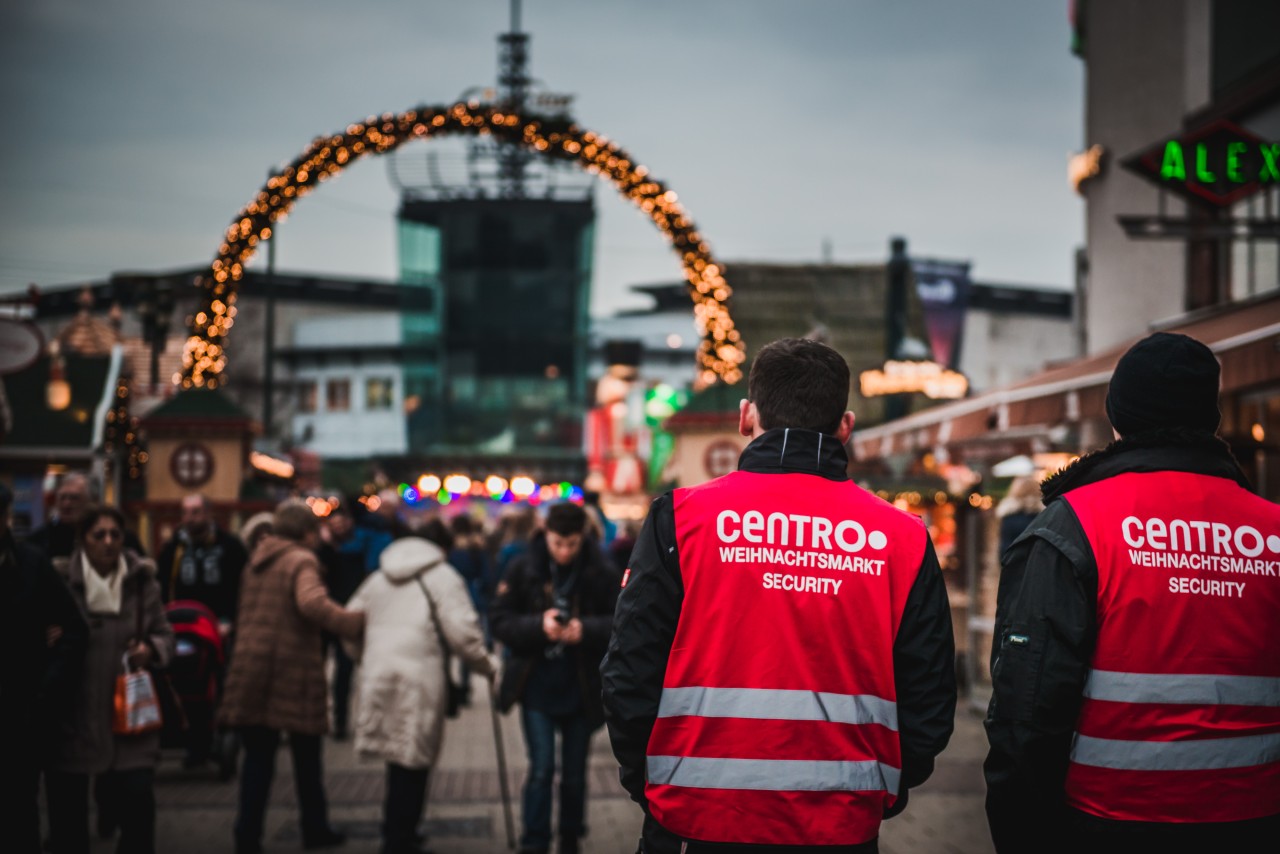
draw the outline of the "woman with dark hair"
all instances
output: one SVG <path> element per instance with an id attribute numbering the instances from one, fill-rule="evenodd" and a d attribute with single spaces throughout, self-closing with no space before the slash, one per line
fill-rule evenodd
<path id="1" fill-rule="evenodd" d="M 99 775 L 109 802 L 98 807 L 110 810 L 120 826 L 117 854 L 154 853 L 155 820 L 154 771 L 160 755 L 160 731 L 126 735 L 113 732 L 116 679 L 126 671 L 165 665 L 173 656 L 174 636 L 163 610 L 153 562 L 124 549 L 125 526 L 122 514 L 112 506 L 89 507 L 77 522 L 77 545 L 64 569 L 66 582 L 90 629 L 76 700 L 46 770 L 46 786 L 51 832 L 51 846 L 55 854 L 86 854 L 89 849 L 89 776 Z"/>

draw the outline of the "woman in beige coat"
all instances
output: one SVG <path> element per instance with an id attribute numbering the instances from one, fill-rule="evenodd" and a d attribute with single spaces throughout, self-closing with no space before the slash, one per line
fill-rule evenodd
<path id="1" fill-rule="evenodd" d="M 319 520 L 304 502 L 290 499 L 276 508 L 274 533 L 261 540 L 242 576 L 236 637 L 218 717 L 220 725 L 239 729 L 245 749 L 234 843 L 238 854 L 260 853 L 267 801 L 272 783 L 280 730 L 289 733 L 304 849 L 328 848 L 342 843 L 345 837 L 329 827 L 323 783 L 321 739 L 327 730 L 327 689 L 324 671 L 321 633 L 323 629 L 343 637 L 358 637 L 363 628 L 363 615 L 343 608 L 327 597 L 314 549 L 319 543 Z"/>
<path id="2" fill-rule="evenodd" d="M 164 612 L 152 562 L 124 549 L 125 520 L 117 509 L 105 506 L 88 508 L 78 521 L 76 548 L 63 566 L 65 580 L 89 627 L 89 639 L 74 706 L 45 771 L 52 849 L 57 854 L 88 854 L 89 776 L 98 774 L 109 804 L 99 803 L 99 810 L 109 806 L 121 829 L 117 852 L 153 853 L 155 820 L 154 771 L 160 756 L 160 732 L 126 735 L 113 733 L 114 701 L 117 677 L 124 672 L 126 658 L 131 669 L 164 666 L 173 656 L 174 636 Z M 22 733 L 6 733 L 5 738 L 22 738 Z"/>
<path id="3" fill-rule="evenodd" d="M 355 730 L 355 747 L 362 757 L 385 760 L 387 768 L 382 851 L 386 854 L 403 854 L 420 851 L 414 832 L 424 811 L 429 770 L 438 757 L 441 746 L 447 698 L 446 647 L 481 674 L 491 677 L 497 670 L 497 658 L 487 651 L 477 615 L 464 581 L 435 544 L 421 538 L 404 538 L 391 543 L 381 554 L 379 571 L 370 576 L 350 599 L 348 607 L 366 612 L 363 645 L 353 645 L 353 658 L 360 662 L 359 701 Z"/>

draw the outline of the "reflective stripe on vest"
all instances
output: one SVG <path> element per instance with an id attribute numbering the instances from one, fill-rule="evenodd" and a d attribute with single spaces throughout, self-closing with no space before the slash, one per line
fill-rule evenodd
<path id="1" fill-rule="evenodd" d="M 1084 696 L 1092 699 L 1115 702 L 1255 706 L 1280 707 L 1280 678 L 1207 674 L 1157 674 L 1091 670 L 1084 689 Z"/>
<path id="2" fill-rule="evenodd" d="M 1280 732 L 1252 736 L 1175 741 L 1131 741 L 1096 738 L 1076 734 L 1070 755 L 1071 760 L 1080 764 L 1110 769 L 1142 771 L 1188 771 L 1251 767 L 1280 761 Z"/>
<path id="3" fill-rule="evenodd" d="M 743 688 L 678 687 L 664 689 L 660 702 L 658 718 L 685 716 L 804 721 L 825 721 L 848 724 L 878 724 L 894 731 L 898 729 L 895 702 L 872 695 L 853 695 L 811 691 Z"/>
<path id="4" fill-rule="evenodd" d="M 646 762 L 649 783 L 691 788 L 781 792 L 790 791 L 832 792 L 847 791 L 898 791 L 900 769 L 874 760 L 858 761 L 734 759 L 666 756 L 648 756 Z"/>
<path id="5" fill-rule="evenodd" d="M 1066 805 L 1089 814 L 1116 821 L 1202 824 L 1253 820 L 1280 813 L 1280 659 L 1275 652 L 1275 628 L 1280 618 L 1280 509 L 1227 478 L 1173 471 L 1128 472 L 1071 490 L 1064 497 L 1081 525 L 1097 567 L 1096 637 L 1064 783 Z"/>

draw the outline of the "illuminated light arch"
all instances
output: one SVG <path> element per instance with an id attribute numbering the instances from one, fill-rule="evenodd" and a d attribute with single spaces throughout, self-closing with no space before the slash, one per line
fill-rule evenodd
<path id="1" fill-rule="evenodd" d="M 461 102 L 450 106 L 423 106 L 398 114 L 389 113 L 347 126 L 344 132 L 318 137 L 279 174 L 272 176 L 229 226 L 209 270 L 199 281 L 207 297 L 191 319 L 191 331 L 184 350 L 183 371 L 176 379 L 185 387 L 216 387 L 227 362 L 223 343 L 234 323 L 236 290 L 248 261 L 299 200 L 317 186 L 364 156 L 389 153 L 407 141 L 454 134 L 490 135 L 553 158 L 570 161 L 612 182 L 621 193 L 650 217 L 679 256 L 694 305 L 695 321 L 703 337 L 698 352 L 697 386 L 739 382 L 746 348 L 725 304 L 731 291 L 710 249 L 674 193 L 613 142 L 566 120 L 531 113 L 519 114 L 494 105 Z"/>

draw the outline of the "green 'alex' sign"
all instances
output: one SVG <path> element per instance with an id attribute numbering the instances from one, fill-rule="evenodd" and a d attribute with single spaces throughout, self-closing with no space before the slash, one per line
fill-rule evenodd
<path id="1" fill-rule="evenodd" d="M 1163 141 L 1126 160 L 1123 165 L 1165 189 L 1175 192 L 1193 201 L 1218 207 L 1229 206 L 1266 187 L 1280 185 L 1280 142 L 1267 141 L 1229 122 L 1221 121 L 1183 135 Z"/>

